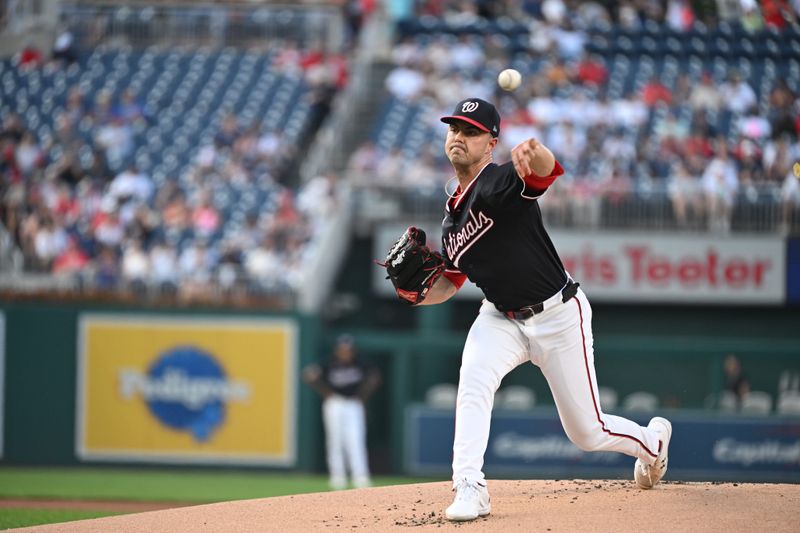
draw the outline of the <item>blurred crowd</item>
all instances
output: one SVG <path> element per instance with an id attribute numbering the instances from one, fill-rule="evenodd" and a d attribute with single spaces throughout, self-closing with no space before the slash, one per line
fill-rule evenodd
<path id="1" fill-rule="evenodd" d="M 394 0 L 395 11 L 407 17 L 436 17 L 454 25 L 467 25 L 483 19 L 491 20 L 505 17 L 533 23 L 555 24 L 562 27 L 565 23 L 581 29 L 600 24 L 617 24 L 624 28 L 638 27 L 649 21 L 667 25 L 676 30 L 687 30 L 697 21 L 709 26 L 715 25 L 720 21 L 739 21 L 749 29 L 756 30 L 766 26 L 781 29 L 796 21 L 800 12 L 800 3 L 795 0 L 549 0 Z"/>
<path id="2" fill-rule="evenodd" d="M 403 188 L 439 196 L 450 169 L 443 151 L 444 126 L 438 121 L 460 99 L 474 95 L 496 101 L 503 117 L 497 159 L 502 162 L 516 142 L 534 136 L 550 146 L 568 170 L 541 202 L 549 218 L 596 224 L 601 203 L 618 206 L 632 197 L 664 197 L 679 226 L 728 230 L 736 201 L 757 201 L 771 195 L 787 224 L 800 208 L 800 184 L 791 167 L 800 157 L 798 80 L 778 76 L 761 99 L 749 79 L 736 70 L 701 72 L 695 78 L 682 71 L 668 80 L 655 75 L 622 92 L 613 92 L 615 80 L 607 59 L 589 50 L 590 27 L 636 28 L 654 24 L 679 32 L 732 20 L 750 32 L 766 28 L 778 32 L 797 22 L 800 2 L 740 0 L 702 2 L 645 0 L 627 1 L 500 0 L 494 1 L 419 0 L 394 3 L 418 19 L 435 18 L 461 28 L 480 20 L 510 19 L 527 27 L 524 46 L 518 48 L 502 33 L 449 32 L 399 34 L 385 88 L 392 99 L 415 110 L 433 136 L 416 152 L 368 141 L 351 155 L 349 173 L 366 176 L 372 186 Z M 157 118 L 143 96 L 128 88 L 89 94 L 78 81 L 68 89 L 50 132 L 30 124 L 26 113 L 7 112 L 0 119 L 0 220 L 22 252 L 26 270 L 57 274 L 96 289 L 123 288 L 137 294 L 170 294 L 190 300 L 224 295 L 291 294 L 302 284 L 302 267 L 309 261 L 325 218 L 336 208 L 335 175 L 321 176 L 297 188 L 283 178 L 304 148 L 287 139 L 279 126 L 229 115 L 222 119 L 212 142 L 201 147 L 187 168 L 160 179 L 134 157 Z M 328 111 L 332 96 L 349 84 L 347 58 L 291 39 L 275 43 L 272 67 L 285 74 L 304 77 L 313 108 L 308 131 L 313 131 Z M 27 44 L 9 65 L 21 72 L 82 68 L 75 36 L 66 28 L 59 31 L 49 55 Z M 497 89 L 495 74 L 511 64 L 523 71 L 524 85 L 510 94 Z M 376 6 L 373 1 L 340 3 L 352 16 L 353 33 Z"/>
<path id="3" fill-rule="evenodd" d="M 135 295 L 167 296 L 190 302 L 225 297 L 246 299 L 258 296 L 290 298 L 303 283 L 304 268 L 315 249 L 325 221 L 336 205 L 333 176 L 320 176 L 296 188 L 287 183 L 284 176 L 299 151 L 274 124 L 244 122 L 232 113 L 222 119 L 212 142 L 201 147 L 188 166 L 159 181 L 136 164 L 137 139 L 144 139 L 157 118 L 136 93 L 127 88 L 115 94 L 102 90 L 90 97 L 78 83 L 68 89 L 64 107 L 55 118 L 53 132 L 28 126 L 26 117 L 11 111 L 0 124 L 0 220 L 23 253 L 25 270 L 60 275 L 89 290 L 105 291 L 121 289 Z M 328 97 L 346 83 L 346 66 L 340 58 L 287 45 L 275 59 L 274 68 L 283 73 L 302 72 L 309 87 L 308 98 Z M 64 58 L 26 60 L 21 53 L 13 62 L 17 69 L 80 68 Z"/>
<path id="4" fill-rule="evenodd" d="M 393 67 L 386 79 L 386 89 L 394 100 L 425 110 L 420 114 L 436 134 L 414 154 L 400 146 L 382 146 L 370 139 L 351 156 L 350 171 L 374 176 L 377 187 L 404 187 L 429 193 L 440 190 L 450 171 L 443 149 L 444 129 L 437 118 L 449 113 L 454 103 L 466 97 L 480 97 L 497 103 L 503 119 L 496 159 L 503 163 L 513 145 L 531 136 L 546 142 L 568 170 L 541 202 L 551 219 L 596 225 L 601 203 L 617 205 L 631 198 L 661 195 L 670 206 L 677 226 L 728 231 L 736 202 L 758 202 L 768 196 L 785 227 L 800 207 L 800 183 L 791 168 L 800 159 L 798 79 L 787 81 L 778 74 L 761 102 L 750 82 L 731 64 L 724 74 L 706 69 L 691 75 L 675 65 L 614 93 L 609 58 L 588 51 L 589 28 L 603 21 L 629 28 L 652 23 L 669 25 L 673 30 L 696 28 L 700 17 L 689 1 L 592 2 L 545 2 L 417 2 L 417 12 L 443 18 L 458 27 L 481 17 L 511 16 L 528 22 L 529 38 L 524 49 L 511 50 L 507 37 L 470 32 L 402 34 L 392 52 Z M 797 2 L 719 2 L 715 9 L 701 12 L 707 24 L 738 17 L 755 29 L 767 26 L 778 29 L 797 22 Z M 511 65 L 523 70 L 523 85 L 511 94 L 497 89 L 495 74 Z M 632 57 L 644 52 L 632 50 Z"/>

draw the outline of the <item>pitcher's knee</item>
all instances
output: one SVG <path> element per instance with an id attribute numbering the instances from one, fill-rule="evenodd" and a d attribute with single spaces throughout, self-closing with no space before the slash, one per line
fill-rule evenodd
<path id="1" fill-rule="evenodd" d="M 460 389 L 457 398 L 457 405 L 459 409 L 473 410 L 472 409 L 490 410 L 493 397 L 492 393 L 485 391 L 486 387 L 474 387 L 476 388 Z"/>
<path id="2" fill-rule="evenodd" d="M 470 366 L 468 367 L 462 367 L 460 371 L 459 386 L 459 396 L 468 395 L 477 395 L 481 397 L 492 396 L 500 384 L 494 378 L 483 369 L 476 366 Z"/>

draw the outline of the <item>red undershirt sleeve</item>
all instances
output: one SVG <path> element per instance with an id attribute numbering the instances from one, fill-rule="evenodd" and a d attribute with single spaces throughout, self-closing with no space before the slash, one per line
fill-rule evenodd
<path id="1" fill-rule="evenodd" d="M 467 275 L 457 270 L 446 269 L 443 275 L 447 279 L 455 286 L 458 291 L 467 279 Z"/>
<path id="2" fill-rule="evenodd" d="M 551 172 L 548 176 L 540 176 L 532 174 L 522 179 L 525 185 L 525 190 L 524 192 L 526 196 L 539 196 L 544 193 L 547 189 L 556 179 L 558 177 L 564 174 L 564 169 L 557 160 Z"/>

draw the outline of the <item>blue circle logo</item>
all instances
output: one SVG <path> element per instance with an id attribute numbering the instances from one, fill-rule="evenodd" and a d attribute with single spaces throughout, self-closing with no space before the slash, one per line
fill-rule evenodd
<path id="1" fill-rule="evenodd" d="M 236 396 L 236 386 L 229 383 L 224 370 L 211 354 L 193 346 L 182 346 L 170 349 L 161 355 L 147 371 L 149 386 L 144 395 L 150 411 L 164 425 L 177 430 L 190 432 L 197 442 L 206 442 L 225 419 L 225 401 Z"/>

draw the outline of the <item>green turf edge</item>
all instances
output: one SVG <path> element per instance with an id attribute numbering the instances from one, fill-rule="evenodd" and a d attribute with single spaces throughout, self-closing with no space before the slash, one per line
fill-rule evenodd
<path id="1" fill-rule="evenodd" d="M 57 509 L 15 508 L 0 508 L 0 530 L 71 521 L 110 516 L 121 514 L 113 512 L 101 511 Z"/>
<path id="2" fill-rule="evenodd" d="M 329 490 L 327 477 L 322 475 L 291 473 L 248 471 L 166 469 L 86 468 L 46 468 L 0 467 L 0 498 L 41 498 L 75 500 L 170 501 L 186 503 L 201 503 L 258 498 L 325 491 Z M 433 479 L 398 477 L 377 477 L 373 480 L 375 486 L 382 486 L 437 481 Z"/>

